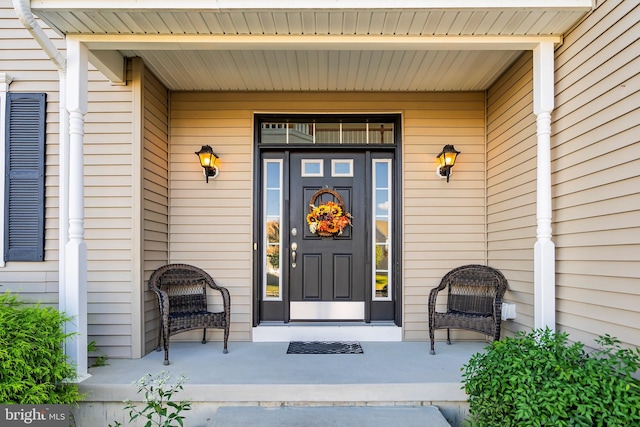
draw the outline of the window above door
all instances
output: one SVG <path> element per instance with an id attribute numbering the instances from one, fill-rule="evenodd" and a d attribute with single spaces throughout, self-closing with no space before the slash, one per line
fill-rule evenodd
<path id="1" fill-rule="evenodd" d="M 259 144 L 268 145 L 366 145 L 383 145 L 392 146 L 397 144 L 396 132 L 397 128 L 397 116 L 392 115 L 383 117 L 365 118 L 359 115 L 351 116 L 329 117 L 282 116 L 270 118 L 266 117 L 259 119 Z"/>

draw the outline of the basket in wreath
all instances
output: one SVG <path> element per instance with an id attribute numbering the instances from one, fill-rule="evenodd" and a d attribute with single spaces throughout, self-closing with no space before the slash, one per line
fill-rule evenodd
<path id="1" fill-rule="evenodd" d="M 306 218 L 310 232 L 322 236 L 326 236 L 341 235 L 346 227 L 351 225 L 351 214 L 345 211 L 343 199 L 336 191 L 328 189 L 321 189 L 314 194 L 309 203 L 309 213 Z M 317 206 L 315 204 L 317 199 L 324 194 L 331 194 L 336 201 L 328 201 Z"/>

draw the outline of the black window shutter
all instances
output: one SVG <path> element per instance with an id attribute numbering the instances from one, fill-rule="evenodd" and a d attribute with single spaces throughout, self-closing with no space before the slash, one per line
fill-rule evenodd
<path id="1" fill-rule="evenodd" d="M 44 93 L 21 93 L 9 92 L 7 95 L 5 153 L 6 164 L 5 191 L 5 261 L 44 261 L 44 241 L 45 147 L 45 128 L 46 98 Z"/>

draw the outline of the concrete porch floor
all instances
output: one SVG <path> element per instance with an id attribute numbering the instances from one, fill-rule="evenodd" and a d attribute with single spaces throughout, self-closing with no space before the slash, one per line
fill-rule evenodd
<path id="1" fill-rule="evenodd" d="M 221 342 L 196 343 L 175 342 L 170 345 L 170 366 L 163 366 L 163 352 L 153 352 L 140 359 L 108 359 L 108 366 L 90 368 L 91 377 L 80 384 L 81 391 L 87 393 L 86 403 L 82 404 L 76 415 L 78 426 L 105 426 L 117 418 L 127 426 L 122 401 L 128 399 L 138 402 L 142 398 L 131 383 L 145 375 L 168 371 L 174 379 L 183 373 L 188 379 L 184 388 L 173 400 L 191 400 L 193 410 L 187 413 L 188 426 L 206 426 L 220 406 L 385 406 L 394 405 L 421 406 L 436 405 L 452 426 L 459 425 L 466 414 L 466 396 L 461 387 L 461 368 L 473 354 L 482 351 L 487 344 L 483 342 L 454 342 L 450 346 L 443 342 L 436 342 L 436 356 L 429 355 L 429 342 L 360 342 L 365 354 L 327 355 L 286 355 L 288 342 L 259 343 L 245 342 L 229 342 L 229 354 L 223 354 Z"/>

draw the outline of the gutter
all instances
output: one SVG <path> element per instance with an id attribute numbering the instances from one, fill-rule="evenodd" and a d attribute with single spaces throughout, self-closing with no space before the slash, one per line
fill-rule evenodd
<path id="1" fill-rule="evenodd" d="M 32 12 L 30 6 L 30 0 L 13 0 L 14 9 L 18 17 L 24 26 L 38 43 L 60 71 L 66 73 L 66 59 L 57 49 L 51 40 L 37 22 L 35 17 Z"/>

